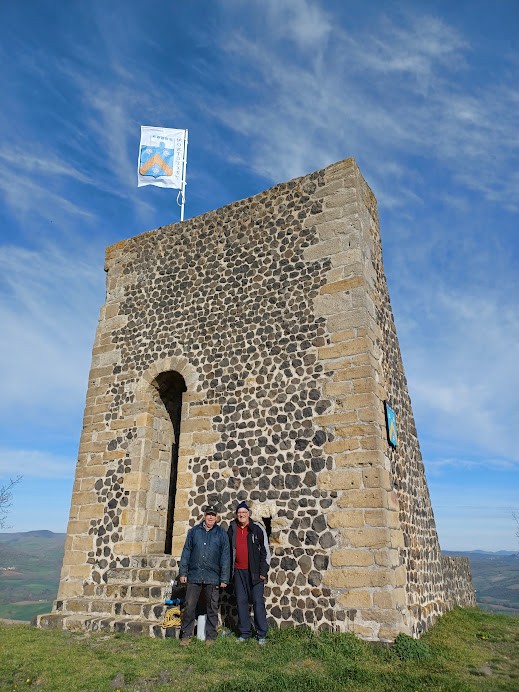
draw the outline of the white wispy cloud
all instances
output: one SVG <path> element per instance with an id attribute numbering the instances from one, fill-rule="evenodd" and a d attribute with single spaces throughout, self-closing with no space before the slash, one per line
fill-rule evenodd
<path id="1" fill-rule="evenodd" d="M 467 452 L 478 455 L 473 463 L 483 461 L 486 465 L 507 467 L 519 463 L 516 440 L 519 418 L 515 400 L 519 379 L 516 362 L 519 339 L 519 320 L 513 301 L 498 291 L 481 293 L 464 290 L 460 287 L 448 287 L 437 277 L 430 282 L 436 292 L 422 284 L 403 302 L 404 312 L 408 319 L 398 323 L 406 368 L 415 413 L 427 430 L 429 446 L 447 445 L 464 459 Z M 419 321 L 415 316 L 424 310 L 428 312 Z"/>
<path id="2" fill-rule="evenodd" d="M 0 250 L 0 322 L 2 326 L 2 339 L 0 343 L 0 379 L 2 383 L 2 396 L 0 403 L 4 418 L 19 409 L 26 415 L 31 411 L 41 411 L 41 416 L 53 418 L 60 411 L 68 410 L 73 400 L 79 406 L 85 389 L 96 317 L 102 298 L 102 261 L 84 245 L 82 254 L 69 254 L 49 243 L 43 247 L 31 250 L 14 246 L 3 246 Z"/>
<path id="3" fill-rule="evenodd" d="M 14 478 L 21 474 L 25 480 L 32 478 L 69 479 L 74 476 L 75 466 L 75 460 L 68 456 L 37 450 L 15 449 L 0 448 L 0 478 Z"/>
<path id="4" fill-rule="evenodd" d="M 325 7 L 303 2 L 297 5 L 298 21 L 321 38 L 318 52 L 312 40 L 300 41 L 294 54 L 287 45 L 286 34 L 296 30 L 289 22 L 287 3 L 270 2 L 265 13 L 262 3 L 249 5 L 239 32 L 222 32 L 221 47 L 231 58 L 226 76 L 249 96 L 238 106 L 226 99 L 209 98 L 207 106 L 226 126 L 250 141 L 249 165 L 256 173 L 275 181 L 302 174 L 350 154 L 359 154 L 366 162 L 376 189 L 383 189 L 390 178 L 381 171 L 397 155 L 412 154 L 438 161 L 458 182 L 492 200 L 511 204 L 508 176 L 501 175 L 505 169 L 513 176 L 516 170 L 518 137 L 517 116 L 517 89 L 510 78 L 487 84 L 470 63 L 472 46 L 466 38 L 440 18 L 411 11 L 380 17 L 365 32 L 348 33 Z M 413 164 L 398 190 L 408 186 L 420 167 Z M 266 23 L 269 29 L 258 41 L 253 27 Z"/>

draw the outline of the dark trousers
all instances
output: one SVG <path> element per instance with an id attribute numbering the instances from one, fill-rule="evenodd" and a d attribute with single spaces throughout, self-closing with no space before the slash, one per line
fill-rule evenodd
<path id="1" fill-rule="evenodd" d="M 181 637 L 188 638 L 193 636 L 197 605 L 202 589 L 204 590 L 206 605 L 206 628 L 205 633 L 207 641 L 216 639 L 218 622 L 218 611 L 220 591 L 218 585 L 195 583 L 187 583 L 185 603 L 182 617 L 181 630 Z"/>
<path id="2" fill-rule="evenodd" d="M 234 587 L 238 613 L 238 627 L 240 635 L 245 638 L 251 638 L 251 629 L 250 606 L 252 603 L 254 615 L 254 626 L 258 638 L 265 638 L 268 628 L 264 598 L 264 580 L 257 584 L 253 585 L 249 570 L 235 569 L 234 574 Z"/>

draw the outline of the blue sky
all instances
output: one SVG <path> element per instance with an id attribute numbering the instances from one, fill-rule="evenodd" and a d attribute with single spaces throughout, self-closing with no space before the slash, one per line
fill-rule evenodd
<path id="1" fill-rule="evenodd" d="M 480 0 L 377 2 L 290 0 L 193 0 L 188 3 L 158 0 L 151 5 L 134 0 L 26 0 L 2 0 L 0 7 L 0 132 L 0 455 L 0 482 L 22 472 L 9 519 L 12 532 L 35 529 L 66 530 L 95 326 L 104 297 L 103 248 L 119 240 L 179 220 L 176 192 L 153 187 L 137 188 L 137 157 L 141 124 L 189 129 L 187 219 L 353 155 L 379 201 L 386 273 L 441 543 L 443 549 L 517 549 L 512 511 L 519 511 L 518 397 L 519 385 L 518 241 L 519 183 L 519 5 L 516 0 L 496 0 L 491 8 Z"/>

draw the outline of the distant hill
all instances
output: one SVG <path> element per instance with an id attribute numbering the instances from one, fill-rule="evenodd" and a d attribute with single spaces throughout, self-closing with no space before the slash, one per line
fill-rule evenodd
<path id="1" fill-rule="evenodd" d="M 481 609 L 493 612 L 515 615 L 519 615 L 519 554 L 511 551 L 499 551 L 494 553 L 483 551 L 457 552 L 451 551 L 444 551 L 446 555 L 466 557 L 469 559 L 478 604 Z"/>
<path id="2" fill-rule="evenodd" d="M 66 534 L 42 530 L 13 533 L 0 533 L 0 618 L 23 620 L 29 620 L 36 614 L 50 611 L 53 601 L 56 597 L 64 549 Z"/>

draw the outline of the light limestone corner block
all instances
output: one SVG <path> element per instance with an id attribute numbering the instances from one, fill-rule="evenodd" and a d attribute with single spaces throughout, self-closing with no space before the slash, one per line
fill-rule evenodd
<path id="1" fill-rule="evenodd" d="M 344 278 L 344 272 L 343 267 L 338 267 L 328 271 L 326 274 L 326 283 L 333 283 Z"/>
<path id="2" fill-rule="evenodd" d="M 336 413 L 323 415 L 319 416 L 315 416 L 313 419 L 316 424 L 320 426 L 333 426 L 352 422 L 356 420 L 356 416 L 355 412 L 346 412 L 342 411 Z"/>
<path id="3" fill-rule="evenodd" d="M 86 519 L 99 519 L 103 517 L 104 511 L 104 505 L 100 503 L 94 504 L 87 504 L 79 506 L 78 518 L 79 520 Z"/>
<path id="4" fill-rule="evenodd" d="M 402 620 L 402 615 L 397 609 L 380 609 L 371 609 L 363 610 L 362 614 L 364 618 L 378 622 L 381 624 L 392 625 L 398 625 Z"/>
<path id="5" fill-rule="evenodd" d="M 318 484 L 321 489 L 326 490 L 343 490 L 353 488 L 359 489 L 361 485 L 361 474 L 359 470 L 334 470 L 330 471 L 322 471 L 318 477 Z"/>
<path id="6" fill-rule="evenodd" d="M 344 293 L 335 293 L 337 294 L 321 295 L 316 296 L 314 300 L 314 309 L 317 315 L 324 316 L 330 316 L 337 315 L 350 310 L 352 305 L 351 295 Z"/>
<path id="7" fill-rule="evenodd" d="M 71 566 L 80 565 L 84 565 L 86 561 L 86 553 L 82 549 L 78 551 L 68 551 L 66 558 L 67 565 Z"/>
<path id="8" fill-rule="evenodd" d="M 393 510 L 399 512 L 400 510 L 400 505 L 398 497 L 398 493 L 394 490 L 393 490 L 388 493 L 388 509 Z"/>
<path id="9" fill-rule="evenodd" d="M 376 394 L 378 396 L 380 393 L 380 387 L 376 381 L 374 377 L 375 373 L 372 373 L 370 377 L 354 379 L 353 384 L 353 390 L 355 394 L 372 393 Z"/>
<path id="10" fill-rule="evenodd" d="M 332 344 L 342 341 L 350 341 L 355 338 L 356 338 L 358 329 L 354 328 L 349 328 L 331 334 L 331 340 Z M 341 362 L 351 364 L 351 358 L 345 357 Z"/>
<path id="11" fill-rule="evenodd" d="M 83 585 L 82 582 L 76 581 L 65 581 L 62 579 L 60 583 L 58 596 L 60 600 L 77 596 L 82 594 L 82 589 Z"/>
<path id="12" fill-rule="evenodd" d="M 364 527 L 364 510 L 360 509 L 356 510 L 340 510 L 332 512 L 327 515 L 327 523 L 330 528 L 338 528 L 342 527 L 347 528 L 359 528 Z"/>
<path id="13" fill-rule="evenodd" d="M 343 545 L 349 545 L 355 548 L 359 548 L 382 549 L 389 544 L 390 534 L 390 530 L 384 527 L 367 527 L 363 528 L 340 529 L 340 534 L 341 540 Z"/>
<path id="14" fill-rule="evenodd" d="M 336 430 L 336 433 L 344 437 L 361 437 L 370 436 L 378 432 L 378 428 L 368 423 L 360 424 L 355 424 L 338 427 Z"/>
<path id="15" fill-rule="evenodd" d="M 393 528 L 389 523 L 394 515 L 395 513 L 390 511 L 386 509 L 365 509 L 363 512 L 366 526 L 376 527 L 380 527 Z"/>
<path id="16" fill-rule="evenodd" d="M 374 551 L 375 564 L 382 567 L 386 567 L 395 568 L 401 566 L 401 559 L 398 551 L 389 547 L 389 544 L 383 548 Z"/>
<path id="17" fill-rule="evenodd" d="M 383 455 L 381 452 L 370 450 L 364 451 L 356 451 L 346 452 L 339 454 L 335 457 L 335 462 L 338 467 L 353 466 L 368 466 L 382 466 L 384 459 Z"/>
<path id="18" fill-rule="evenodd" d="M 326 184 L 320 187 L 313 193 L 312 198 L 315 199 L 320 199 L 325 198 L 339 191 L 343 191 L 350 188 L 346 188 L 344 179 L 340 177 L 340 179 L 325 183 Z"/>
<path id="19" fill-rule="evenodd" d="M 387 490 L 391 490 L 392 485 L 390 480 L 390 476 L 387 470 L 383 468 L 370 468 L 362 470 L 362 480 L 365 488 L 382 488 Z"/>
<path id="20" fill-rule="evenodd" d="M 68 535 L 74 534 L 78 535 L 83 534 L 88 534 L 90 527 L 90 523 L 89 519 L 78 519 L 76 515 L 80 512 L 76 512 L 72 518 L 72 511 L 71 514 L 71 518 L 69 521 L 67 531 Z"/>
<path id="21" fill-rule="evenodd" d="M 117 363 L 121 360 L 121 351 L 118 349 L 112 349 L 112 350 L 102 353 L 93 356 L 92 361 L 92 368 L 104 367 L 110 365 Z"/>
<path id="22" fill-rule="evenodd" d="M 373 605 L 376 607 L 386 609 L 401 609 L 406 607 L 406 593 L 404 588 L 393 588 L 395 589 L 375 591 L 373 594 Z"/>
<path id="23" fill-rule="evenodd" d="M 94 539 L 93 541 L 93 536 L 73 535 L 72 538 L 72 544 L 71 549 L 75 551 L 82 551 L 87 552 L 93 549 Z"/>
<path id="24" fill-rule="evenodd" d="M 387 444 L 385 439 L 385 435 L 380 434 L 380 435 L 368 437 L 365 437 L 360 440 L 360 445 L 362 449 L 369 450 L 377 450 L 382 454 L 387 448 Z"/>
<path id="25" fill-rule="evenodd" d="M 393 642 L 400 633 L 411 635 L 411 627 L 402 621 L 397 624 L 399 625 L 394 626 L 383 624 L 379 627 L 377 638 L 378 636 L 379 641 L 388 642 Z"/>
<path id="26" fill-rule="evenodd" d="M 350 549 L 349 548 L 333 550 L 331 554 L 331 564 L 335 567 L 371 567 L 374 563 L 372 551 L 368 550 Z"/>
<path id="27" fill-rule="evenodd" d="M 387 491 L 377 488 L 371 488 L 369 489 L 359 489 L 344 490 L 336 505 L 341 508 L 387 508 Z"/>
<path id="28" fill-rule="evenodd" d="M 371 623 L 361 623 L 356 619 L 354 623 L 351 627 L 351 631 L 357 636 L 365 640 L 372 641 L 377 640 L 379 627 L 378 623 L 375 624 Z M 357 615 L 362 612 L 361 610 Z"/>
<path id="29" fill-rule="evenodd" d="M 372 350 L 373 344 L 369 338 L 365 337 L 361 337 L 359 338 L 355 338 L 319 348 L 318 353 L 319 360 L 340 358 L 346 356 L 354 355 L 368 352 Z"/>
<path id="30" fill-rule="evenodd" d="M 345 278 L 334 282 L 325 284 L 321 287 L 320 292 L 322 294 L 331 294 L 339 292 L 348 291 L 366 285 L 363 276 L 354 276 L 350 278 Z"/>
<path id="31" fill-rule="evenodd" d="M 394 548 L 401 548 L 405 547 L 404 535 L 401 529 L 391 529 L 391 540 L 390 545 Z"/>
<path id="32" fill-rule="evenodd" d="M 352 589 L 345 593 L 343 593 L 339 596 L 338 601 L 340 605 L 347 609 L 351 608 L 362 609 L 372 607 L 372 596 L 371 592 L 363 589 Z"/>
<path id="33" fill-rule="evenodd" d="M 369 393 L 358 394 L 354 394 L 350 395 L 344 403 L 355 410 L 364 408 L 366 407 L 381 408 L 381 403 L 375 394 L 367 392 Z"/>
<path id="34" fill-rule="evenodd" d="M 321 212 L 307 216 L 303 222 L 303 227 L 308 228 L 316 226 L 318 230 L 320 224 L 339 219 L 343 218 L 344 214 L 344 210 L 339 207 L 331 209 L 326 209 Z"/>
<path id="35" fill-rule="evenodd" d="M 328 454 L 332 454 L 359 449 L 360 448 L 360 444 L 358 439 L 352 438 L 342 439 L 338 438 L 324 445 L 324 451 Z"/>
<path id="36" fill-rule="evenodd" d="M 370 588 L 377 587 L 394 586 L 394 574 L 391 570 L 368 568 L 344 568 L 328 570 L 324 575 L 323 582 L 326 586 L 340 588 Z"/>
<path id="37" fill-rule="evenodd" d="M 88 580 L 91 575 L 92 570 L 91 565 L 87 564 L 83 564 L 81 565 L 75 565 L 71 566 L 68 572 L 70 579 Z"/>
<path id="38" fill-rule="evenodd" d="M 313 245 L 305 249 L 303 254 L 305 261 L 310 261 L 319 260 L 330 256 L 345 250 L 346 248 L 344 237 L 335 237 Z M 313 221 L 308 225 L 313 225 L 315 221 Z"/>

